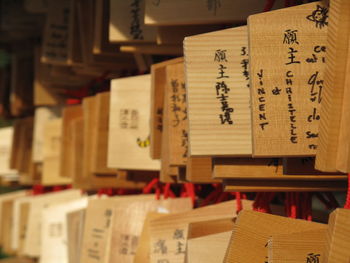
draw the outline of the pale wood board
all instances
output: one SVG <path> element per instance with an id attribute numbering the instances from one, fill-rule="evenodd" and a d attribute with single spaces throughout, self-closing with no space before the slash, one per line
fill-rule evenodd
<path id="1" fill-rule="evenodd" d="M 68 262 L 71 263 L 78 263 L 80 260 L 81 245 L 83 241 L 83 233 L 85 217 L 86 209 L 83 209 L 73 212 L 67 214 L 67 224 L 68 238 L 67 242 L 68 250 Z"/>
<path id="2" fill-rule="evenodd" d="M 182 166 L 186 165 L 188 153 L 188 140 L 187 115 L 186 94 L 186 90 L 184 76 L 184 63 L 177 63 L 175 64 L 167 65 L 165 70 L 166 76 L 166 87 L 165 98 L 167 107 L 164 107 L 163 116 L 168 119 L 167 123 L 168 127 L 167 140 L 168 145 L 169 163 L 172 166 Z"/>
<path id="3" fill-rule="evenodd" d="M 3 253 L 5 253 L 9 255 L 12 255 L 16 252 L 12 249 L 11 245 L 12 239 L 12 235 L 11 231 L 13 224 L 12 217 L 13 213 L 13 209 L 14 199 L 10 199 L 6 200 L 1 203 L 2 208 L 1 209 L 1 224 L 0 229 L 1 227 L 1 235 L 0 237 L 2 248 Z"/>
<path id="4" fill-rule="evenodd" d="M 117 217 L 115 209 L 118 206 L 124 206 L 132 202 L 143 200 L 144 201 L 150 201 L 155 199 L 155 195 L 132 195 L 130 196 L 119 196 L 107 199 L 90 200 L 86 212 L 85 219 L 83 240 L 80 258 L 80 262 L 93 263 L 97 261 L 103 263 L 109 262 L 110 251 L 111 247 L 112 232 L 115 218 Z"/>
<path id="5" fill-rule="evenodd" d="M 342 263 L 349 262 L 350 254 L 347 248 L 350 244 L 350 237 L 348 233 L 349 227 L 350 210 L 346 209 L 341 209 L 339 208 L 332 212 L 330 215 L 328 223 L 329 227 L 328 226 L 327 240 L 324 262 L 335 263 Z"/>
<path id="6" fill-rule="evenodd" d="M 28 219 L 30 208 L 29 203 L 28 203 L 24 202 L 26 203 L 21 204 L 20 209 L 19 227 L 18 238 L 18 248 L 15 249 L 17 253 L 17 255 L 22 256 L 24 255 L 24 246 L 26 238 L 26 232 Z"/>
<path id="7" fill-rule="evenodd" d="M 251 122 L 251 114 L 249 80 L 248 43 L 248 35 L 247 26 L 242 26 L 185 38 L 184 45 L 186 82 L 188 97 L 189 141 L 189 155 L 194 156 L 248 156 L 252 154 Z"/>
<path id="8" fill-rule="evenodd" d="M 346 174 L 338 172 L 322 172 L 316 169 L 315 168 L 315 158 L 307 157 L 309 158 L 284 158 L 283 161 L 283 166 L 284 174 L 289 175 L 287 174 L 296 175 L 323 175 L 346 176 Z"/>
<path id="9" fill-rule="evenodd" d="M 44 128 L 43 133 L 44 138 L 43 143 L 43 162 L 41 183 L 46 186 L 49 185 L 61 185 L 68 184 L 72 183 L 72 178 L 68 177 L 62 177 L 60 169 L 61 169 L 61 159 L 62 153 L 61 149 L 62 143 L 61 141 L 62 137 L 62 118 L 58 118 L 47 122 Z"/>
<path id="10" fill-rule="evenodd" d="M 110 0 L 110 10 L 109 33 L 109 41 L 112 42 L 155 42 L 156 40 L 156 28 L 154 27 L 147 26 L 144 24 L 145 2 L 144 0 Z"/>
<path id="11" fill-rule="evenodd" d="M 150 154 L 153 159 L 160 159 L 161 155 L 161 143 L 163 124 L 163 115 L 164 93 L 166 85 L 166 74 L 165 72 L 166 66 L 175 63 L 179 63 L 183 61 L 183 58 L 178 58 L 170 60 L 151 65 L 151 111 L 150 115 L 151 120 L 150 150 Z"/>
<path id="12" fill-rule="evenodd" d="M 160 161 L 151 159 L 149 151 L 150 130 L 151 86 L 150 75 L 142 75 L 135 77 L 123 78 L 112 80 L 110 108 L 108 149 L 107 167 L 111 168 L 139 170 L 160 170 Z M 127 148 L 129 154 L 124 154 Z"/>
<path id="13" fill-rule="evenodd" d="M 268 245 L 268 261 L 275 263 L 296 262 L 315 261 L 323 262 L 326 244 L 326 237 L 327 229 L 320 229 L 318 230 L 306 231 L 289 234 L 279 234 L 273 235 L 269 238 Z"/>
<path id="14" fill-rule="evenodd" d="M 239 22 L 245 22 L 248 16 L 252 14 L 261 12 L 263 11 L 265 2 L 258 0 L 248 0 L 243 3 L 237 0 L 204 1 L 196 0 L 195 1 L 179 0 L 175 1 L 171 0 L 146 0 L 145 23 L 155 25 L 179 25 L 183 24 L 187 25 L 196 24 L 217 24 Z M 273 8 L 279 8 L 283 6 L 283 1 L 277 1 Z"/>
<path id="15" fill-rule="evenodd" d="M 109 129 L 110 100 L 110 92 L 104 92 L 96 95 L 95 99 L 96 101 L 96 114 L 94 115 L 95 119 L 94 119 L 92 128 L 94 131 L 94 136 L 90 139 L 92 139 L 92 153 L 93 157 L 91 165 L 92 165 L 92 172 L 99 174 L 116 174 L 117 170 L 107 168 L 108 139 Z"/>
<path id="16" fill-rule="evenodd" d="M 21 191 L 9 192 L 11 193 L 1 194 L 0 197 L 0 225 L 1 227 L 2 223 L 2 203 L 5 201 L 10 200 L 14 200 L 18 198 L 24 197 L 29 194 L 29 192 L 24 190 L 19 190 Z M 2 228 L 0 227 L 0 237 L 2 236 Z M 1 237 L 0 240 L 0 245 L 2 245 L 1 241 Z"/>
<path id="17" fill-rule="evenodd" d="M 84 185 L 91 188 L 91 183 L 89 179 L 91 173 L 91 169 L 90 167 L 94 156 L 92 154 L 92 139 L 94 135 L 94 130 L 92 129 L 93 125 L 93 117 L 96 113 L 96 100 L 94 96 L 89 96 L 91 97 L 84 98 L 82 103 L 83 107 L 83 120 L 84 118 L 83 125 L 83 150 L 82 148 L 83 153 L 82 158 L 83 158 L 82 165 L 82 170 L 81 179 Z"/>
<path id="18" fill-rule="evenodd" d="M 347 124 L 350 118 L 349 113 L 347 99 L 349 95 L 349 88 L 348 90 L 349 80 L 348 75 L 350 70 L 349 63 L 349 41 L 350 35 L 349 26 L 350 6 L 348 1 L 335 0 L 330 2 L 329 21 L 329 27 L 327 37 L 327 61 L 325 70 L 323 98 L 321 110 L 321 117 L 319 136 L 319 147 L 316 154 L 316 168 L 325 171 L 334 171 L 338 170 L 344 172 L 350 172 L 349 162 L 350 164 L 349 153 L 350 144 Z"/>
<path id="19" fill-rule="evenodd" d="M 188 240 L 187 245 L 187 253 L 186 255 L 187 259 L 186 263 L 194 263 L 199 262 L 203 263 L 222 262 L 225 256 L 226 251 L 232 232 L 231 230 L 227 232 L 223 232 L 204 236 L 191 239 Z"/>
<path id="20" fill-rule="evenodd" d="M 150 240 L 149 225 L 151 220 L 167 215 L 168 214 L 164 213 L 149 212 L 146 216 L 143 226 L 142 232 L 141 232 L 137 248 L 135 253 L 134 262 L 135 263 L 149 263 L 150 261 Z"/>
<path id="21" fill-rule="evenodd" d="M 23 253 L 28 256 L 33 257 L 38 257 L 40 254 L 41 242 L 40 244 L 41 228 L 41 214 L 44 208 L 49 205 L 58 204 L 58 203 L 76 199 L 81 196 L 81 190 L 65 190 L 55 193 L 50 193 L 42 195 L 36 196 L 30 200 L 30 205 L 27 224 L 25 244 L 24 243 Z"/>
<path id="22" fill-rule="evenodd" d="M 323 74 L 325 66 L 325 49 L 327 33 L 327 25 L 317 20 L 326 19 L 327 13 L 319 11 L 322 7 L 322 3 L 316 2 L 298 6 L 250 16 L 248 20 L 249 40 L 249 50 L 251 85 L 253 144 L 253 156 L 258 157 L 299 156 L 311 156 L 316 154 L 318 127 L 320 116 L 320 105 L 323 83 Z"/>
<path id="23" fill-rule="evenodd" d="M 112 233 L 109 257 L 109 263 L 118 262 L 133 262 L 140 236 L 147 213 L 152 212 L 163 211 L 171 214 L 174 213 L 184 213 L 189 212 L 192 208 L 192 204 L 190 198 L 168 198 L 170 199 L 152 200 L 138 200 L 132 201 L 115 206 L 115 212 L 118 216 L 113 219 Z"/>
<path id="24" fill-rule="evenodd" d="M 198 238 L 204 236 L 206 236 L 233 230 L 235 218 L 231 217 L 226 217 L 228 218 L 216 219 L 207 221 L 193 222 L 189 224 L 188 233 L 188 239 Z"/>
<path id="25" fill-rule="evenodd" d="M 83 106 L 79 105 L 66 106 L 68 107 L 63 108 L 62 115 L 62 127 L 61 148 L 60 169 L 60 173 L 61 177 L 68 177 L 72 178 L 74 170 L 71 168 L 74 166 L 73 159 L 74 161 L 73 154 L 74 150 L 72 126 L 72 122 L 77 119 L 82 117 L 83 113 L 82 107 Z"/>
<path id="26" fill-rule="evenodd" d="M 268 178 L 268 180 L 264 179 L 247 180 L 239 179 L 235 180 L 231 179 L 223 180 L 224 191 L 229 192 L 295 192 L 311 192 L 334 191 L 345 191 L 347 188 L 347 184 L 346 179 L 341 180 L 327 179 L 322 180 L 314 178 L 318 180 L 310 180 L 308 177 L 304 180 L 299 179 L 300 176 L 294 176 L 291 181 L 288 177 L 288 179 L 283 179 L 284 175 L 281 179 L 272 179 Z M 299 177 L 296 181 L 295 177 Z"/>
<path id="27" fill-rule="evenodd" d="M 26 210 L 25 206 L 29 207 L 29 203 L 33 196 L 21 196 L 23 197 L 19 197 L 14 200 L 12 217 L 13 223 L 11 242 L 11 248 L 16 251 L 17 251 L 18 254 L 22 251 L 21 246 L 25 237 L 24 233 L 23 232 L 23 223 L 22 219 L 26 218 L 27 220 L 27 216 L 29 211 L 24 211 Z M 27 223 L 26 221 L 25 224 Z"/>
<path id="28" fill-rule="evenodd" d="M 333 173 L 333 174 L 322 173 L 313 169 L 313 161 L 306 158 L 304 162 L 302 158 L 288 158 L 282 161 L 280 158 L 269 158 L 271 159 L 263 158 L 252 159 L 246 158 L 215 158 L 214 160 L 213 177 L 221 179 L 240 179 L 245 180 L 254 179 L 267 180 L 271 179 L 284 180 L 334 180 L 346 180 L 346 175 Z"/>
<path id="29" fill-rule="evenodd" d="M 15 128 L 11 127 L 0 128 L 0 139 L 1 137 L 0 146 L 0 176 L 8 175 L 13 174 L 17 174 L 16 170 L 10 168 L 11 151 L 12 144 L 14 137 L 14 129 Z"/>
<path id="30" fill-rule="evenodd" d="M 69 263 L 68 250 L 68 235 L 67 218 L 67 214 L 87 207 L 88 201 L 88 197 L 84 197 L 48 207 L 42 210 L 41 238 L 41 243 L 40 262 L 43 263 Z"/>
<path id="31" fill-rule="evenodd" d="M 200 183 L 211 183 L 220 182 L 220 180 L 213 178 L 212 163 L 212 159 L 209 157 L 188 157 L 186 167 L 186 179 L 191 182 Z"/>
<path id="32" fill-rule="evenodd" d="M 277 159 L 269 158 L 271 159 L 263 158 L 256 159 L 248 158 L 214 158 L 213 163 L 213 177 L 221 179 L 230 178 L 245 179 L 262 177 L 263 178 L 271 178 L 282 177 L 283 173 L 282 159 Z"/>
<path id="33" fill-rule="evenodd" d="M 113 209 L 113 205 L 116 200 L 110 199 L 105 200 L 90 200 L 86 211 L 82 245 L 81 244 L 80 262 L 90 263 L 94 263 L 97 261 L 101 263 L 106 263 L 106 251 L 110 244 L 109 243 L 111 225 L 111 221 L 114 216 Z"/>
<path id="34" fill-rule="evenodd" d="M 33 154 L 32 152 L 33 158 L 33 162 L 37 162 L 42 163 L 43 161 L 43 146 L 44 132 L 44 128 L 48 121 L 59 118 L 61 115 L 61 107 L 55 106 L 57 107 L 39 107 L 35 109 L 34 122 L 33 148 Z"/>
<path id="35" fill-rule="evenodd" d="M 171 122 L 171 112 L 170 108 L 171 108 L 170 94 L 171 94 L 166 72 L 167 72 L 166 67 L 164 72 L 165 76 L 165 83 L 163 103 L 162 110 L 162 121 L 161 144 L 161 162 L 160 181 L 170 183 L 177 182 L 178 178 L 178 168 L 171 166 L 171 163 L 170 163 L 172 156 L 170 152 L 172 141 L 171 143 L 171 139 L 170 132 L 172 123 Z"/>
<path id="36" fill-rule="evenodd" d="M 231 201 L 196 209 L 189 212 L 165 216 L 158 219 L 151 220 L 150 224 L 151 246 L 151 262 L 158 262 L 161 260 L 167 260 L 170 262 L 184 262 L 186 249 L 188 227 L 189 223 L 196 222 L 205 221 L 236 216 L 236 205 L 235 201 Z M 243 200 L 243 205 L 247 206 L 252 204 L 248 201 Z M 173 237 L 176 232 L 175 238 Z"/>
<path id="37" fill-rule="evenodd" d="M 327 225 L 307 221 L 303 220 L 299 220 L 252 211 L 243 210 L 239 213 L 226 254 L 224 262 L 239 262 L 241 263 L 262 262 L 266 261 L 268 254 L 268 250 L 266 245 L 270 236 L 276 234 L 287 234 L 295 232 L 326 229 Z M 254 253 L 252 253 L 252 249 L 254 249 Z"/>
<path id="38" fill-rule="evenodd" d="M 76 188 L 80 188 L 84 189 L 88 188 L 88 184 L 87 180 L 85 180 L 83 172 L 84 168 L 84 146 L 85 148 L 84 141 L 84 118 L 78 118 L 72 122 L 72 141 L 73 146 L 72 163 L 73 164 L 72 171 L 73 186 Z"/>

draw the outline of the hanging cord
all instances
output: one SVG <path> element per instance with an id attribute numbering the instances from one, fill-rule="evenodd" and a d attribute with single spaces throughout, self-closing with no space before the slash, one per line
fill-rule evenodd
<path id="1" fill-rule="evenodd" d="M 271 192 L 258 192 L 256 196 L 253 205 L 253 210 L 260 212 L 267 213 L 271 213 L 270 203 L 275 196 L 275 193 Z"/>
<path id="2" fill-rule="evenodd" d="M 312 193 L 309 193 L 305 192 L 307 193 L 302 193 L 301 196 L 300 204 L 301 208 L 301 218 L 305 220 L 312 221 Z"/>
<path id="3" fill-rule="evenodd" d="M 186 183 L 184 184 L 187 194 L 187 196 L 191 198 L 193 206 L 194 208 L 195 204 L 196 197 L 194 185 L 193 183 Z"/>
<path id="4" fill-rule="evenodd" d="M 34 185 L 32 188 L 32 194 L 35 195 L 39 195 L 45 193 L 45 189 L 44 189 L 43 185 L 39 184 L 38 185 Z"/>
<path id="5" fill-rule="evenodd" d="M 296 219 L 297 218 L 298 218 L 299 207 L 300 197 L 300 193 L 291 192 L 287 192 L 289 193 L 286 193 L 286 203 L 285 201 L 286 214 L 288 217 Z"/>
<path id="6" fill-rule="evenodd" d="M 241 193 L 239 192 L 235 192 L 236 204 L 236 209 L 237 214 L 241 211 L 243 210 L 242 197 Z"/>
<path id="7" fill-rule="evenodd" d="M 200 205 L 201 207 L 206 206 L 210 204 L 215 202 L 220 196 L 222 192 L 222 186 L 221 188 L 220 184 L 212 184 L 212 185 L 214 188 L 214 190 L 202 201 Z"/>

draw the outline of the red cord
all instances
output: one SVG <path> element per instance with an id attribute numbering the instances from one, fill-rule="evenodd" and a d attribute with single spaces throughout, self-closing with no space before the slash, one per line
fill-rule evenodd
<path id="1" fill-rule="evenodd" d="M 196 197 L 193 183 L 185 183 L 185 188 L 188 194 L 188 196 L 192 199 L 193 207 L 195 204 L 195 199 Z"/>
<path id="2" fill-rule="evenodd" d="M 236 198 L 236 206 L 237 214 L 241 211 L 242 211 L 243 208 L 242 199 L 241 200 L 242 197 L 240 192 L 236 192 L 235 194 Z"/>
<path id="3" fill-rule="evenodd" d="M 151 180 L 150 183 L 143 188 L 143 193 L 145 194 L 149 194 L 154 186 L 155 186 L 159 183 L 159 179 L 157 178 L 155 178 Z"/>
<path id="4" fill-rule="evenodd" d="M 200 206 L 202 207 L 214 202 L 215 202 L 215 200 L 219 197 L 222 192 L 222 189 L 219 184 L 213 184 L 214 188 L 214 189 L 202 202 Z"/>
<path id="5" fill-rule="evenodd" d="M 41 184 L 37 185 L 34 185 L 32 189 L 32 194 L 35 195 L 39 195 L 44 193 L 45 191 L 44 187 L 42 186 L 44 185 L 40 185 Z"/>
<path id="6" fill-rule="evenodd" d="M 170 183 L 166 183 L 164 187 L 164 199 L 167 199 L 169 197 L 171 189 L 170 191 Z"/>

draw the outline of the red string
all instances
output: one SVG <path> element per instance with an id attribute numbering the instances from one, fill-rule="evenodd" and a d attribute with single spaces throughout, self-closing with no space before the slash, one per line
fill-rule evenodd
<path id="1" fill-rule="evenodd" d="M 54 192 L 58 192 L 63 190 L 63 187 L 61 186 L 53 186 L 52 191 Z"/>
<path id="2" fill-rule="evenodd" d="M 45 189 L 44 188 L 42 185 L 34 185 L 32 189 L 32 194 L 34 195 L 38 195 L 43 194 Z"/>
<path id="3" fill-rule="evenodd" d="M 271 10 L 275 2 L 275 0 L 267 0 L 265 4 L 263 12 L 267 12 Z"/>
<path id="4" fill-rule="evenodd" d="M 242 197 L 240 192 L 236 192 L 235 194 L 236 198 L 236 205 L 237 215 L 243 208 L 242 199 L 241 199 Z"/>
<path id="5" fill-rule="evenodd" d="M 253 204 L 253 210 L 265 213 L 270 213 L 271 211 L 270 207 L 270 203 L 274 197 L 275 195 L 275 193 L 265 192 L 260 192 L 262 193 L 257 193 L 255 200 Z"/>
<path id="6" fill-rule="evenodd" d="M 290 196 L 289 198 L 290 193 L 286 193 L 285 196 L 285 213 L 287 217 L 290 217 Z"/>
<path id="7" fill-rule="evenodd" d="M 202 207 L 214 202 L 215 202 L 215 200 L 219 197 L 222 192 L 222 189 L 219 184 L 213 184 L 214 188 L 214 189 L 202 202 L 200 206 Z"/>
<path id="8" fill-rule="evenodd" d="M 185 183 L 185 188 L 188 194 L 188 195 L 192 200 L 193 205 L 195 205 L 195 198 L 196 198 L 195 194 L 194 187 L 193 183 Z"/>
<path id="9" fill-rule="evenodd" d="M 302 193 L 303 200 L 301 201 L 302 211 L 302 219 L 310 221 L 312 221 L 312 194 L 310 193 Z"/>
<path id="10" fill-rule="evenodd" d="M 219 196 L 215 202 L 216 204 L 224 201 L 227 201 L 230 195 L 230 193 L 226 192 L 222 192 Z"/>
<path id="11" fill-rule="evenodd" d="M 169 196 L 171 190 L 170 189 L 170 183 L 166 183 L 164 189 L 164 199 L 167 199 Z"/>
<path id="12" fill-rule="evenodd" d="M 157 187 L 156 190 L 156 200 L 160 200 L 161 192 L 161 191 L 160 187 Z"/>
<path id="13" fill-rule="evenodd" d="M 157 178 L 155 178 L 151 180 L 149 184 L 146 185 L 143 189 L 143 193 L 145 194 L 149 194 L 154 186 L 155 186 L 159 183 L 159 179 Z"/>

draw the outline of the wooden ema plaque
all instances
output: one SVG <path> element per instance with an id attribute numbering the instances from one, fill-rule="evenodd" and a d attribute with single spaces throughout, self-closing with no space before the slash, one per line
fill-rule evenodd
<path id="1" fill-rule="evenodd" d="M 326 241 L 325 258 L 324 262 L 335 263 L 345 263 L 349 262 L 350 254 L 348 249 L 345 249 L 350 246 L 349 229 L 350 209 L 342 209 L 338 208 L 330 214 L 328 224 L 328 231 Z"/>
<path id="2" fill-rule="evenodd" d="M 164 97 L 162 115 L 162 123 L 161 146 L 161 161 L 160 180 L 163 182 L 176 182 L 178 178 L 179 174 L 178 167 L 170 167 L 170 150 L 169 135 L 170 121 L 169 110 L 170 106 L 170 102 L 167 98 L 169 97 L 169 92 L 168 85 L 165 84 Z M 166 84 L 168 82 L 165 80 Z"/>
<path id="3" fill-rule="evenodd" d="M 110 11 L 109 34 L 109 38 L 110 42 L 156 42 L 156 34 L 157 30 L 156 27 L 151 27 L 144 24 L 145 4 L 144 0 L 114 0 L 110 2 Z"/>
<path id="4" fill-rule="evenodd" d="M 163 125 L 163 115 L 164 93 L 166 85 L 166 74 L 165 70 L 167 65 L 169 65 L 183 62 L 183 58 L 175 58 L 177 59 L 168 60 L 151 66 L 151 121 L 150 150 L 152 159 L 160 159 L 161 149 L 161 141 Z"/>
<path id="5" fill-rule="evenodd" d="M 311 222 L 304 220 L 299 220 L 252 211 L 243 210 L 239 213 L 226 254 L 224 262 L 227 263 L 234 263 L 238 262 L 242 263 L 261 262 L 266 262 L 268 258 L 268 251 L 267 244 L 271 235 L 283 234 L 287 234 L 304 231 L 317 230 L 326 230 L 327 226 L 328 225 Z"/>
<path id="6" fill-rule="evenodd" d="M 150 75 L 142 75 L 140 76 L 116 79 L 112 81 L 110 108 L 109 129 L 108 152 L 107 164 L 109 168 L 140 170 L 160 170 L 160 162 L 157 160 L 152 160 L 149 155 L 150 125 L 151 84 Z M 127 150 L 129 154 L 125 154 Z"/>
<path id="7" fill-rule="evenodd" d="M 320 118 L 320 103 L 322 99 L 323 75 L 325 64 L 326 39 L 328 20 L 328 9 L 319 2 L 283 9 L 261 14 L 250 16 L 248 20 L 249 36 L 249 52 L 250 59 L 253 137 L 253 153 L 254 157 L 299 156 L 310 156 L 315 155 L 318 143 L 318 126 Z"/>
<path id="8" fill-rule="evenodd" d="M 243 156 L 252 155 L 251 134 L 251 119 L 248 63 L 248 38 L 247 27 L 243 26 L 185 38 L 184 45 L 186 75 L 188 99 L 189 133 L 189 152 L 191 156 L 225 156 L 230 155 Z"/>
<path id="9" fill-rule="evenodd" d="M 41 183 L 44 185 L 61 185 L 68 184 L 72 183 L 72 179 L 68 177 L 61 177 L 61 171 L 62 141 L 62 118 L 58 118 L 47 122 L 44 128 L 43 133 L 44 138 L 43 143 L 43 159 L 42 176 Z"/>
<path id="10" fill-rule="evenodd" d="M 317 230 L 305 231 L 289 234 L 277 234 L 271 236 L 268 242 L 268 261 L 276 263 L 295 262 L 323 262 L 324 258 L 326 243 L 326 237 L 327 229 L 321 229 Z"/>
<path id="11" fill-rule="evenodd" d="M 61 152 L 62 150 L 61 159 L 61 165 L 60 163 L 61 175 L 63 177 L 69 177 L 73 178 L 74 174 L 74 169 L 75 163 L 73 163 L 75 160 L 73 156 L 74 152 L 73 133 L 73 127 L 72 123 L 83 116 L 83 110 L 81 105 L 74 105 L 63 108 L 62 115 L 62 127 Z"/>
<path id="12" fill-rule="evenodd" d="M 167 79 L 165 97 L 168 107 L 164 108 L 164 114 L 169 118 L 168 127 L 168 139 L 167 143 L 169 144 L 169 161 L 171 166 L 182 166 L 186 165 L 188 149 L 187 115 L 186 96 L 186 90 L 184 76 L 184 63 L 179 63 L 166 66 L 166 81 Z"/>
<path id="13" fill-rule="evenodd" d="M 33 149 L 32 158 L 33 162 L 42 163 L 43 161 L 43 152 L 42 154 L 43 148 L 44 128 L 47 123 L 51 120 L 59 118 L 61 115 L 61 107 L 57 106 L 55 107 L 37 107 L 35 110 L 34 120 Z"/>
<path id="14" fill-rule="evenodd" d="M 194 222 L 198 222 L 231 217 L 236 217 L 236 205 L 235 200 L 214 205 L 207 206 L 183 213 L 174 214 L 155 219 L 150 221 L 150 228 L 151 249 L 150 254 L 151 262 L 184 262 L 186 253 L 189 224 Z M 243 200 L 243 206 L 247 206 L 248 201 Z"/>
<path id="15" fill-rule="evenodd" d="M 323 100 L 321 104 L 321 117 L 319 131 L 319 145 L 316 155 L 316 168 L 322 171 L 329 171 L 333 172 L 337 170 L 344 172 L 350 172 L 350 164 L 349 149 L 350 145 L 348 128 L 349 116 L 348 102 L 349 92 L 349 54 L 350 20 L 348 19 L 350 15 L 350 2 L 345 0 L 334 0 L 330 2 L 329 25 L 327 39 L 327 61 L 325 70 Z"/>
<path id="16" fill-rule="evenodd" d="M 58 1 L 50 0 L 48 3 L 48 10 L 43 42 L 42 54 L 41 61 L 45 63 L 56 64 L 70 64 L 73 62 L 74 28 L 74 10 L 73 1 L 66 0 Z"/>

